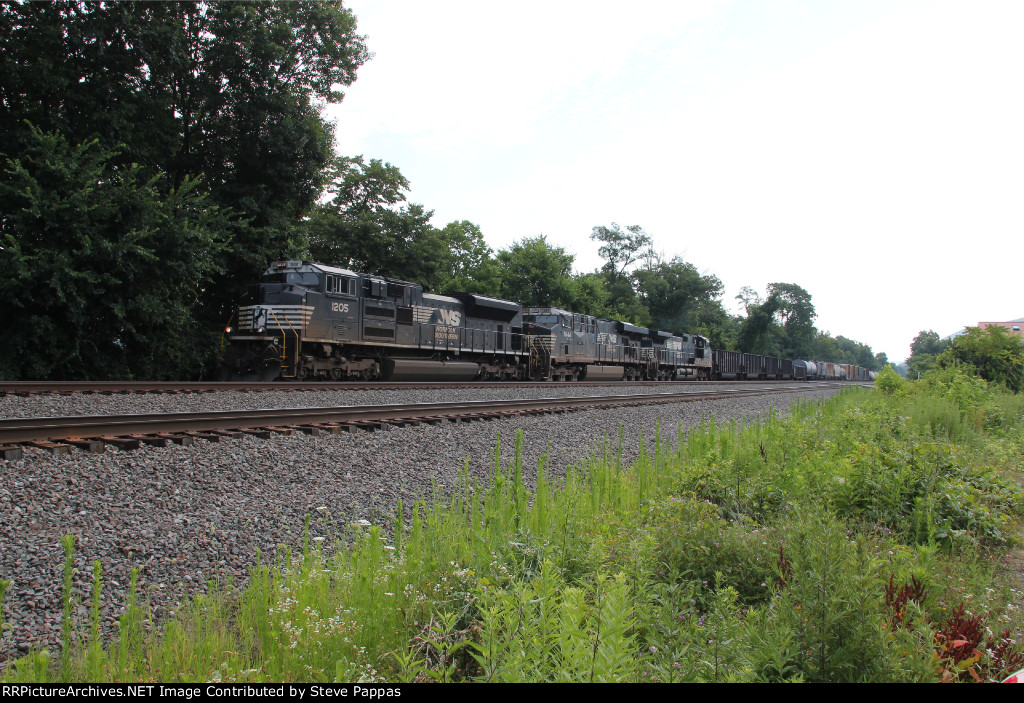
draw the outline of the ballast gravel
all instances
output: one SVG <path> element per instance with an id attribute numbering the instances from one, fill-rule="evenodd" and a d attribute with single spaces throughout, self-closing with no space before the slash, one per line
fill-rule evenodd
<path id="1" fill-rule="evenodd" d="M 103 565 L 103 624 L 108 633 L 125 609 L 132 567 L 139 568 L 139 594 L 157 622 L 171 613 L 186 597 L 205 592 L 209 580 L 243 582 L 259 550 L 265 564 L 282 548 L 300 549 L 304 520 L 310 515 L 310 536 L 332 540 L 356 520 L 390 527 L 399 498 L 405 506 L 456 486 L 467 459 L 471 477 L 487 479 L 499 435 L 503 467 L 511 462 L 517 431 L 523 430 L 524 473 L 529 483 L 535 476 L 539 456 L 546 453 L 549 476 L 598 452 L 604 438 L 616 445 L 622 428 L 624 462 L 637 458 L 641 436 L 649 449 L 660 422 L 662 440 L 676 445 L 678 433 L 713 415 L 720 421 L 765 415 L 771 405 L 783 414 L 795 399 L 828 397 L 835 389 L 800 384 L 796 393 L 518 417 L 469 423 L 392 427 L 376 431 L 313 436 L 297 433 L 264 440 L 252 437 L 139 450 L 59 456 L 28 448 L 20 461 L 0 461 L 0 578 L 11 582 L 2 605 L 6 627 L 0 634 L 0 662 L 23 654 L 33 647 L 59 648 L 62 612 L 63 534 L 76 536 L 75 567 L 76 624 L 87 625 L 93 561 Z M 0 417 L 168 412 L 255 407 L 316 406 L 450 401 L 480 396 L 480 389 L 447 391 L 327 391 L 205 394 L 194 396 L 45 396 L 0 398 Z M 581 395 L 579 388 L 490 389 L 485 398 Z M 614 393 L 657 392 L 649 387 L 614 387 Z M 608 394 L 608 388 L 594 389 L 587 394 Z"/>
<path id="2" fill-rule="evenodd" d="M 379 389 L 375 390 L 321 389 L 315 386 L 303 391 L 211 392 L 186 394 L 138 393 L 99 395 L 80 393 L 19 396 L 13 394 L 0 396 L 0 418 L 39 417 L 59 417 L 81 415 L 104 415 L 273 409 L 291 407 L 326 407 L 421 403 L 441 403 L 480 400 L 598 396 L 715 390 L 730 388 L 748 390 L 754 387 L 769 387 L 769 382 L 727 382 L 718 384 L 678 383 L 651 385 L 630 385 L 623 383 L 609 385 L 579 386 L 553 384 L 542 386 L 522 386 L 499 384 L 486 388 L 453 386 L 439 389 Z M 792 382 L 784 385 L 806 389 L 806 383 Z"/>

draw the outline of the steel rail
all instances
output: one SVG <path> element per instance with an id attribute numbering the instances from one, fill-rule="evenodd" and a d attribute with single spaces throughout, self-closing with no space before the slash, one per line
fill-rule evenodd
<path id="1" fill-rule="evenodd" d="M 801 385 L 784 387 L 720 389 L 709 391 L 694 390 L 668 393 L 508 400 L 479 400 L 450 403 L 424 403 L 359 406 L 212 411 L 193 413 L 167 413 L 106 416 L 77 416 L 0 419 L 0 444 L 160 433 L 235 430 L 286 425 L 313 425 L 323 423 L 352 423 L 362 421 L 396 421 L 435 416 L 471 416 L 581 409 L 597 406 L 619 406 L 693 401 L 766 394 L 803 392 L 824 386 Z"/>
<path id="2" fill-rule="evenodd" d="M 631 386 L 646 386 L 710 384 L 742 384 L 757 383 L 757 378 L 746 381 L 698 381 L 694 380 L 660 381 L 487 381 L 438 382 L 434 381 L 405 382 L 363 381 L 249 382 L 168 382 L 76 381 L 60 382 L 38 381 L 0 381 L 0 395 L 67 394 L 187 393 L 274 391 L 349 390 L 364 390 L 462 388 L 553 387 L 565 387 L 612 386 L 627 383 Z M 761 380 L 761 383 L 801 381 L 783 381 Z"/>

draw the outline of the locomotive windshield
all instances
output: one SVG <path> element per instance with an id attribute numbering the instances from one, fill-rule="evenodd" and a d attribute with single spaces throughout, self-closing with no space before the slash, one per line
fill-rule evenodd
<path id="1" fill-rule="evenodd" d="M 289 272 L 285 273 L 275 273 L 265 274 L 262 279 L 262 283 L 278 283 L 299 286 L 307 288 L 318 288 L 320 284 L 320 276 L 314 272 Z"/>

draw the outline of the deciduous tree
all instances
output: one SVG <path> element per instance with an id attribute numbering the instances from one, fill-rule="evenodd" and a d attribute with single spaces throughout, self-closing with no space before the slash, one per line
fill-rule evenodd
<path id="1" fill-rule="evenodd" d="M 1016 393 L 1021 391 L 1024 378 L 1024 340 L 998 325 L 991 325 L 983 329 L 978 327 L 968 327 L 964 334 L 957 336 L 945 351 L 938 356 L 937 365 L 944 367 L 958 363 L 966 365 L 973 370 L 982 378 L 991 383 L 1002 385 Z"/>
<path id="2" fill-rule="evenodd" d="M 170 191 L 161 188 L 160 177 L 147 177 L 139 167 L 110 168 L 120 154 L 102 149 L 96 141 L 70 146 L 62 136 L 33 130 L 20 158 L 8 161 L 0 182 L 0 199 L 5 203 L 0 228 L 0 328 L 8 331 L 4 353 L 0 358 L 0 376 L 10 379 L 152 378 L 198 377 L 206 360 L 204 341 L 213 344 L 215 329 L 200 322 L 195 313 L 204 290 L 219 273 L 218 256 L 225 244 L 223 216 L 189 179 Z"/>
<path id="3" fill-rule="evenodd" d="M 574 288 L 572 276 L 573 255 L 568 253 L 562 248 L 551 245 L 543 234 L 533 237 L 527 237 L 498 252 L 497 259 L 500 273 L 502 297 L 520 302 L 526 306 L 554 306 L 570 308 L 574 300 Z"/>

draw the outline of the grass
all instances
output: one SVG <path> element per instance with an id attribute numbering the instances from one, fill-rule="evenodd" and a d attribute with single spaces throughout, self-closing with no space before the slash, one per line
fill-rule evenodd
<path id="1" fill-rule="evenodd" d="M 393 540 L 377 525 L 351 524 L 330 554 L 307 536 L 300 553 L 282 552 L 255 565 L 244 590 L 211 589 L 159 627 L 145 627 L 145 610 L 133 595 L 118 636 L 104 645 L 97 632 L 103 572 L 95 566 L 90 623 L 72 623 L 68 605 L 61 660 L 37 651 L 7 665 L 4 681 L 718 681 L 992 681 L 1023 665 L 1021 593 L 998 572 L 1001 555 L 1019 542 L 1019 520 L 1024 508 L 1020 466 L 1024 402 L 953 379 L 877 392 L 849 391 L 822 403 L 799 403 L 785 419 L 772 414 L 762 422 L 717 424 L 712 419 L 667 443 L 660 433 L 631 466 L 622 465 L 622 436 L 554 482 L 542 456 L 533 491 L 524 484 L 520 434 L 512 463 L 503 467 L 497 447 L 490 481 L 481 486 L 464 476 L 454 495 L 398 508 Z"/>

